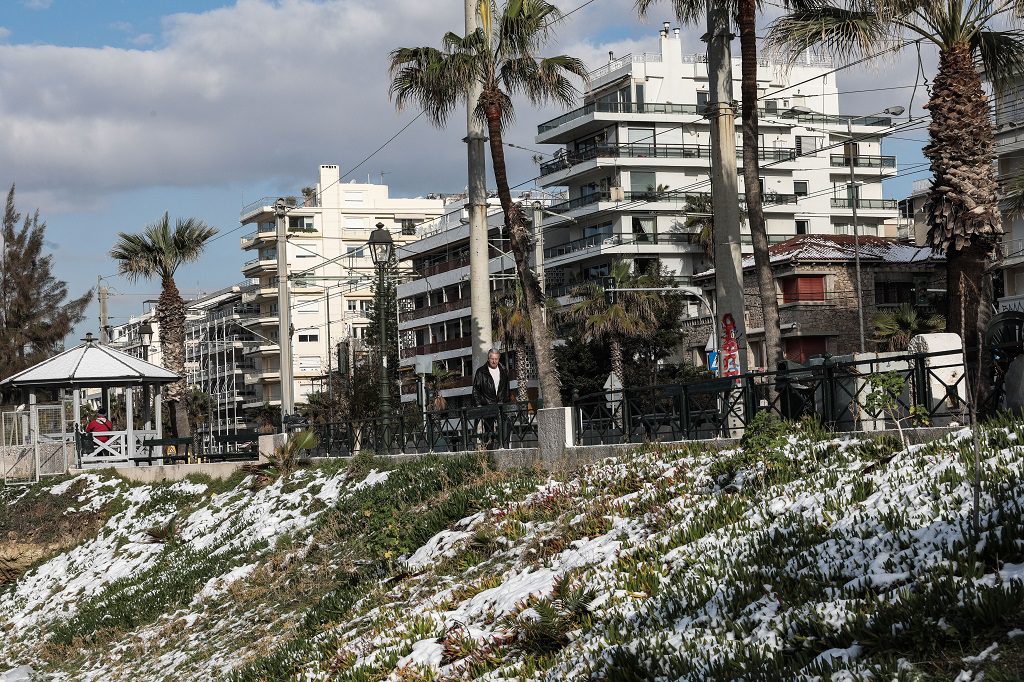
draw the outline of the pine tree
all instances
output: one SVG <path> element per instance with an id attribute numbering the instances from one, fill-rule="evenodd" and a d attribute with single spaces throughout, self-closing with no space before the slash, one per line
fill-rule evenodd
<path id="1" fill-rule="evenodd" d="M 40 220 L 38 211 L 24 218 L 15 208 L 15 187 L 13 183 L 8 193 L 2 227 L 2 259 L 0 263 L 0 377 L 7 377 L 60 351 L 65 338 L 84 317 L 84 311 L 92 297 L 92 290 L 69 302 L 67 283 L 52 275 L 53 256 L 44 252 L 46 224 Z"/>

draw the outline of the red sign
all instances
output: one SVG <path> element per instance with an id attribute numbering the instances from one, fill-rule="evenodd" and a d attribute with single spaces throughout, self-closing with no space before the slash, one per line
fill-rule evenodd
<path id="1" fill-rule="evenodd" d="M 720 348 L 720 370 L 723 377 L 739 376 L 741 372 L 739 357 L 739 347 L 737 338 L 735 321 L 731 313 L 726 313 L 722 319 L 722 336 Z"/>

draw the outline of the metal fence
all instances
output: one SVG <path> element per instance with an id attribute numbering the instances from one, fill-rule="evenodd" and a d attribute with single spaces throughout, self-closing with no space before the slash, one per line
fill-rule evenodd
<path id="1" fill-rule="evenodd" d="M 318 447 L 311 453 L 315 456 L 350 456 L 366 450 L 378 454 L 409 454 L 439 452 L 454 452 L 490 449 L 536 447 L 538 439 L 535 412 L 524 403 L 509 403 L 495 406 L 471 407 L 422 413 L 414 412 L 395 414 L 389 419 L 373 419 L 308 426 L 318 437 Z"/>
<path id="2" fill-rule="evenodd" d="M 32 405 L 29 409 L 4 412 L 0 418 L 0 471 L 4 484 L 32 483 L 44 476 L 60 475 L 66 473 L 68 466 L 68 454 L 73 446 L 72 437 L 67 428 L 67 420 L 63 404 L 50 405 Z"/>
<path id="3" fill-rule="evenodd" d="M 852 361 L 825 360 L 793 370 L 740 375 L 681 384 L 651 386 L 583 396 L 573 401 L 574 431 L 577 445 L 705 439 L 740 436 L 759 411 L 790 419 L 816 417 L 828 428 L 839 431 L 895 429 L 897 419 L 909 426 L 912 409 L 932 425 L 946 425 L 966 418 L 967 388 L 962 351 L 929 353 L 879 353 L 875 358 Z M 891 374 L 900 378 L 903 389 L 893 397 L 891 409 L 883 409 L 871 395 L 878 392 L 878 377 Z"/>

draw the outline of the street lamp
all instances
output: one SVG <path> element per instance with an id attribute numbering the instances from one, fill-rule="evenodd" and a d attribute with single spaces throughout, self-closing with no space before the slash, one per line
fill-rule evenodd
<path id="1" fill-rule="evenodd" d="M 866 352 L 862 288 L 859 243 L 858 208 L 859 194 L 855 180 L 856 155 L 854 153 L 852 125 L 853 117 L 847 117 L 846 121 L 849 144 L 847 158 L 849 169 L 849 200 L 852 212 L 852 225 L 854 240 L 855 270 L 855 289 L 857 304 L 859 331 L 859 344 L 861 353 Z M 884 114 L 892 116 L 901 116 L 906 109 L 901 106 L 893 106 L 876 113 L 860 117 L 865 118 L 879 114 Z M 789 109 L 788 113 L 796 115 L 804 115 L 814 113 L 808 107 L 795 106 Z"/>
<path id="2" fill-rule="evenodd" d="M 380 394 L 379 401 L 379 408 L 385 431 L 385 441 L 387 438 L 387 426 L 390 413 L 390 397 L 389 393 L 386 340 L 387 332 L 387 314 L 385 310 L 385 270 L 391 261 L 394 245 L 390 232 L 384 228 L 384 223 L 378 222 L 375 230 L 371 232 L 368 242 L 372 260 L 378 271 L 377 306 L 380 340 L 380 348 L 382 363 L 382 370 L 379 383 Z"/>

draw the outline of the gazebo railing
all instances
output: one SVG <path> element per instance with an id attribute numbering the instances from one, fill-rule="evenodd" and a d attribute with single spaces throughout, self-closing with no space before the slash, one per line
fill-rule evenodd
<path id="1" fill-rule="evenodd" d="M 132 431 L 111 431 L 92 434 L 92 448 L 90 452 L 80 452 L 80 464 L 82 468 L 93 468 L 104 467 L 122 464 L 133 464 L 136 458 L 148 458 L 148 448 L 144 447 L 144 441 L 152 439 L 156 439 L 160 437 L 156 429 L 137 429 Z M 90 442 L 82 437 L 83 449 Z"/>

